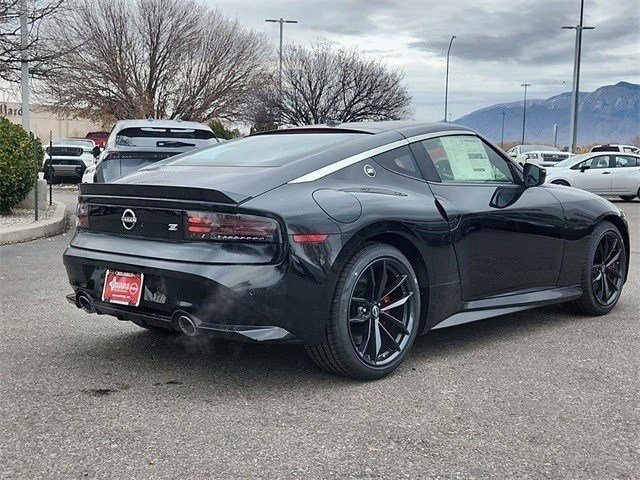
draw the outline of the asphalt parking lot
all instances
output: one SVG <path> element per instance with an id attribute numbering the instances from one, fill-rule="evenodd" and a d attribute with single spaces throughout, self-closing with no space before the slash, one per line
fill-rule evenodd
<path id="1" fill-rule="evenodd" d="M 409 357 L 394 375 L 378 382 L 362 383 L 331 376 L 317 370 L 300 347 L 237 344 L 153 334 L 127 322 L 87 314 L 69 305 L 63 297 L 70 291 L 60 257 L 72 234 L 0 248 L 0 287 L 2 338 L 0 359 L 0 477 L 5 478 L 396 478 L 472 478 L 625 479 L 640 478 L 640 341 L 640 201 L 619 205 L 627 212 L 632 236 L 630 277 L 616 310 L 606 317 L 593 318 L 567 314 L 561 307 L 545 308 L 437 331 L 419 338 Z M 66 190 L 59 194 L 72 203 L 74 191 Z"/>

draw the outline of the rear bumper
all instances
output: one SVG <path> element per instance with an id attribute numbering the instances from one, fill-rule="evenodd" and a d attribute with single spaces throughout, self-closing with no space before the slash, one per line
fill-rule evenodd
<path id="1" fill-rule="evenodd" d="M 303 341 L 281 327 L 275 326 L 261 326 L 231 325 L 208 323 L 193 317 L 199 333 L 207 333 L 219 337 L 232 340 L 251 342 L 298 343 L 303 343 Z M 149 313 L 93 299 L 91 303 L 91 309 L 99 315 L 110 315 L 122 320 L 132 321 L 145 326 L 152 326 L 170 329 L 179 330 L 176 326 L 175 315 L 169 316 Z M 68 302 L 80 308 L 78 301 L 78 294 L 68 294 L 66 298 Z"/>
<path id="2" fill-rule="evenodd" d="M 283 263 L 263 265 L 237 265 L 207 264 L 149 258 L 92 250 L 69 246 L 62 257 L 74 292 L 66 298 L 77 307 L 77 295 L 83 293 L 91 298 L 92 309 L 99 313 L 147 325 L 166 327 L 175 326 L 176 312 L 187 312 L 194 320 L 199 331 L 230 339 L 246 341 L 315 344 L 322 341 L 329 309 L 324 271 L 308 268 L 307 262 L 291 253 Z M 139 307 L 130 307 L 101 301 L 106 269 L 125 271 L 144 274 L 143 294 Z"/>

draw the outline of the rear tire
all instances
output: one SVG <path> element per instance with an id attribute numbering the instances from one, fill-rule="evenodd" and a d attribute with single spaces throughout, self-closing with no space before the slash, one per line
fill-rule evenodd
<path id="1" fill-rule="evenodd" d="M 608 314 L 616 305 L 620 297 L 625 280 L 627 261 L 626 248 L 622 237 L 617 227 L 608 221 L 602 221 L 595 229 L 591 237 L 591 242 L 585 256 L 583 267 L 581 284 L 583 292 L 582 296 L 576 300 L 567 303 L 567 307 L 573 312 L 593 316 Z"/>
<path id="2" fill-rule="evenodd" d="M 620 196 L 621 199 L 626 202 L 630 202 L 634 200 L 635 196 Z"/>
<path id="3" fill-rule="evenodd" d="M 378 379 L 390 374 L 405 358 L 417 335 L 420 321 L 420 290 L 416 274 L 407 258 L 396 248 L 380 243 L 367 243 L 358 250 L 346 264 L 338 280 L 326 329 L 325 338 L 321 344 L 306 347 L 309 356 L 322 369 L 335 374 L 363 380 Z"/>

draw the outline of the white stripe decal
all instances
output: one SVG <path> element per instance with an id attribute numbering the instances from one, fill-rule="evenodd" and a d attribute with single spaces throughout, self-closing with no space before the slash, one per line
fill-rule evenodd
<path id="1" fill-rule="evenodd" d="M 471 134 L 476 135 L 472 132 L 462 131 L 442 131 L 410 137 L 409 139 L 401 140 L 378 147 L 366 151 L 346 158 L 287 182 L 291 184 L 311 182 L 317 180 L 342 169 L 374 156 L 414 142 L 436 137 L 448 135 L 463 134 Z"/>

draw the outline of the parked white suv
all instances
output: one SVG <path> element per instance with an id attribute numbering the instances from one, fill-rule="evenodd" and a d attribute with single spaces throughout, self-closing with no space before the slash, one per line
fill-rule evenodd
<path id="1" fill-rule="evenodd" d="M 101 162 L 107 158 L 113 159 L 114 155 L 118 153 L 132 159 L 136 159 L 136 151 L 141 154 L 140 158 L 151 158 L 159 159 L 169 157 L 163 153 L 175 154 L 193 149 L 201 148 L 219 142 L 209 126 L 201 123 L 176 120 L 161 120 L 149 119 L 147 120 L 122 120 L 117 122 L 110 133 L 106 141 L 106 147 L 98 159 L 95 166 L 89 168 L 85 171 L 82 179 L 82 183 L 90 183 L 95 181 L 96 173 Z M 125 170 L 130 173 L 134 162 L 123 170 L 123 176 Z"/>
<path id="2" fill-rule="evenodd" d="M 506 154 L 515 159 L 518 164 L 523 165 L 526 163 L 531 163 L 543 167 L 552 166 L 561 161 L 565 160 L 571 156 L 572 154 L 568 152 L 561 152 L 558 148 L 544 145 L 518 145 L 507 151 Z"/>
<path id="3" fill-rule="evenodd" d="M 62 138 L 52 142 L 52 146 L 46 145 L 43 146 L 45 153 L 43 160 L 43 166 L 44 176 L 47 181 L 54 184 L 58 181 L 79 181 L 82 177 L 86 169 L 93 166 L 96 161 L 95 155 L 98 153 L 95 149 L 96 145 L 92 140 L 71 138 Z"/>

